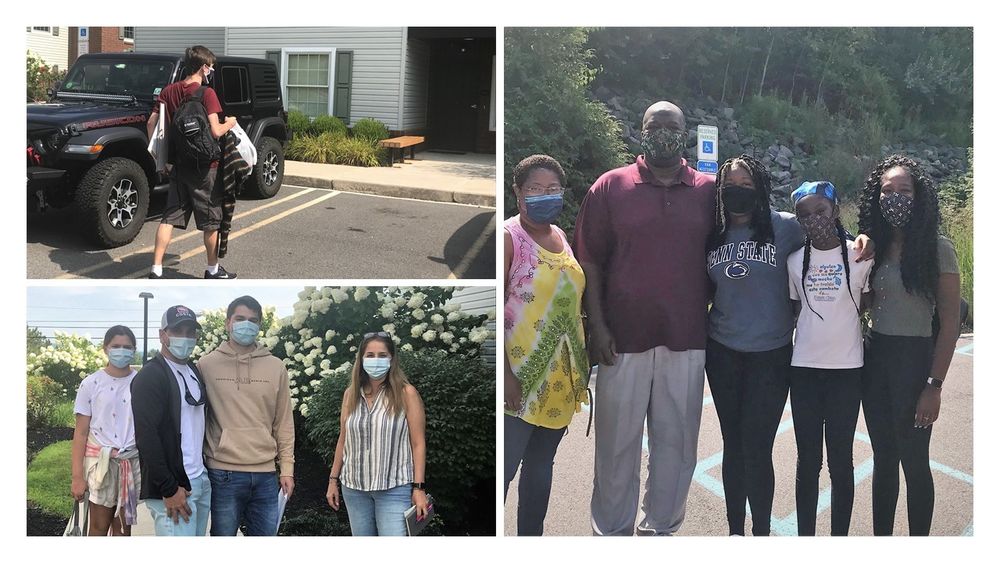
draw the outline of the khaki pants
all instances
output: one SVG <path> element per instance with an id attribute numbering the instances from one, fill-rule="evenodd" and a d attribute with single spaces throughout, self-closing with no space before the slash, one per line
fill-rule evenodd
<path id="1" fill-rule="evenodd" d="M 692 350 L 677 352 L 662 346 L 640 353 L 619 354 L 614 366 L 598 366 L 595 401 L 595 467 L 594 488 L 591 505 L 593 531 L 595 535 L 632 535 L 636 520 L 644 421 L 648 429 L 649 469 L 643 505 L 643 519 L 635 530 L 639 535 L 669 535 L 678 530 L 684 518 L 686 501 L 697 459 L 697 441 L 703 407 L 705 350 Z"/>

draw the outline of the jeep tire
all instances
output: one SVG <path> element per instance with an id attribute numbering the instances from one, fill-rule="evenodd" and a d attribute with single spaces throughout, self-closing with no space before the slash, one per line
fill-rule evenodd
<path id="1" fill-rule="evenodd" d="M 262 199 L 273 197 L 279 191 L 282 184 L 284 172 L 284 156 L 281 144 L 277 139 L 271 137 L 263 136 L 257 144 L 257 162 L 254 167 L 253 173 L 247 181 L 245 192 L 251 197 Z"/>
<path id="2" fill-rule="evenodd" d="M 104 248 L 118 247 L 129 243 L 137 236 L 147 216 L 150 194 L 147 178 L 141 166 L 130 158 L 112 157 L 97 163 L 84 175 L 77 189 L 75 197 L 80 222 L 84 233 Z"/>

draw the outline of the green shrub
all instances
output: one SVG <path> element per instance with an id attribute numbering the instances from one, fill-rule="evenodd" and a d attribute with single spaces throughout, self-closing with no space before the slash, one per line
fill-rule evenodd
<path id="1" fill-rule="evenodd" d="M 288 125 L 294 137 L 297 137 L 308 133 L 310 128 L 310 122 L 308 117 L 302 112 L 298 110 L 293 110 L 288 113 Z"/>
<path id="2" fill-rule="evenodd" d="M 346 508 L 342 500 L 340 512 L 334 512 L 331 508 L 321 509 L 307 508 L 299 511 L 293 516 L 286 516 L 281 523 L 279 530 L 279 535 L 286 536 L 350 536 L 351 532 L 346 512 Z"/>
<path id="3" fill-rule="evenodd" d="M 44 375 L 28 375 L 27 380 L 27 418 L 29 426 L 42 425 L 49 425 L 60 403 L 66 400 L 66 392 L 62 386 L 51 378 Z"/>
<path id="4" fill-rule="evenodd" d="M 309 134 L 318 135 L 325 133 L 332 133 L 337 136 L 342 137 L 347 137 L 347 127 L 339 118 L 332 116 L 322 115 L 313 119 L 309 126 Z"/>
<path id="5" fill-rule="evenodd" d="M 72 480 L 71 457 L 72 442 L 68 440 L 51 444 L 39 452 L 28 466 L 27 475 L 27 500 L 47 512 L 67 519 L 71 516 L 73 503 L 70 494 Z"/>
<path id="6" fill-rule="evenodd" d="M 328 132 L 317 136 L 307 134 L 294 137 L 289 143 L 286 155 L 289 159 L 307 162 L 332 164 L 336 162 L 337 146 L 339 142 L 344 140 L 333 133 Z"/>
<path id="7" fill-rule="evenodd" d="M 377 145 L 379 141 L 389 138 L 389 131 L 385 124 L 377 120 L 370 118 L 365 118 L 358 121 L 351 130 L 353 137 L 357 139 L 363 139 L 373 145 Z"/>
<path id="8" fill-rule="evenodd" d="M 65 78 L 67 71 L 55 71 L 48 67 L 42 59 L 35 56 L 28 50 L 26 60 L 27 92 L 27 99 L 35 101 L 45 101 L 48 97 L 47 90 L 55 85 L 55 83 Z"/>
<path id="9" fill-rule="evenodd" d="M 870 158 L 856 156 L 841 146 L 817 148 L 812 160 L 806 164 L 803 178 L 831 181 L 836 187 L 841 199 L 851 199 L 861 189 L 872 166 Z"/>
<path id="10" fill-rule="evenodd" d="M 567 28 L 510 28 L 505 33 L 504 101 L 505 105 L 504 166 L 503 176 L 505 216 L 513 216 L 518 212 L 511 189 L 513 168 L 524 158 L 533 154 L 547 154 L 560 162 L 567 175 L 564 209 L 556 223 L 571 237 L 580 202 L 594 181 L 604 172 L 623 165 L 626 159 L 620 124 L 602 103 L 589 99 L 588 86 L 598 72 L 592 67 L 593 53 L 584 47 L 588 34 L 588 30 Z"/>
<path id="11" fill-rule="evenodd" d="M 49 425 L 55 427 L 75 427 L 75 417 L 74 406 L 75 408 L 74 400 L 63 400 L 56 405 L 48 421 Z"/>
<path id="12" fill-rule="evenodd" d="M 426 350 L 418 353 L 399 352 L 401 367 L 420 394 L 425 406 L 427 455 L 426 466 L 428 491 L 435 499 L 435 505 L 448 531 L 460 530 L 468 514 L 477 509 L 477 502 L 492 506 L 492 499 L 475 499 L 470 497 L 472 489 L 483 479 L 493 479 L 495 468 L 495 379 L 492 366 L 487 366 L 479 357 L 465 357 L 438 350 Z M 343 393 L 349 383 L 349 375 L 324 378 L 310 402 L 311 416 L 305 420 L 308 437 L 319 456 L 329 458 L 340 430 L 339 423 Z"/>
<path id="13" fill-rule="evenodd" d="M 368 167 L 372 167 L 379 166 L 381 162 L 381 155 L 385 151 L 368 141 L 370 140 L 354 137 L 356 138 L 341 138 L 337 143 L 335 151 L 335 163 L 345 165 Z"/>

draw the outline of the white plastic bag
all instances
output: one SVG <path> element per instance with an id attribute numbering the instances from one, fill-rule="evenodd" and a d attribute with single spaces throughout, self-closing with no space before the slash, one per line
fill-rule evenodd
<path id="1" fill-rule="evenodd" d="M 248 136 L 239 124 L 237 123 L 231 130 L 237 138 L 237 148 L 240 153 L 242 158 L 252 167 L 255 166 L 257 159 L 257 152 L 255 147 Z"/>
<path id="2" fill-rule="evenodd" d="M 166 131 L 165 104 L 161 103 L 160 105 L 157 123 L 153 130 L 147 149 L 150 154 L 153 158 L 156 166 L 156 171 L 162 171 L 166 168 L 168 155 L 168 150 L 167 141 L 165 137 Z"/>

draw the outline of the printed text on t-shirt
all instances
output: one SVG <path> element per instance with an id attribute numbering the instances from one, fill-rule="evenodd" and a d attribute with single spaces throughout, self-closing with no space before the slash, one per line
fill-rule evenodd
<path id="1" fill-rule="evenodd" d="M 743 260 L 759 262 L 776 267 L 776 249 L 773 243 L 760 244 L 752 240 L 725 244 L 710 252 L 708 256 L 708 266 L 709 270 L 720 264 L 735 260 Z"/>

